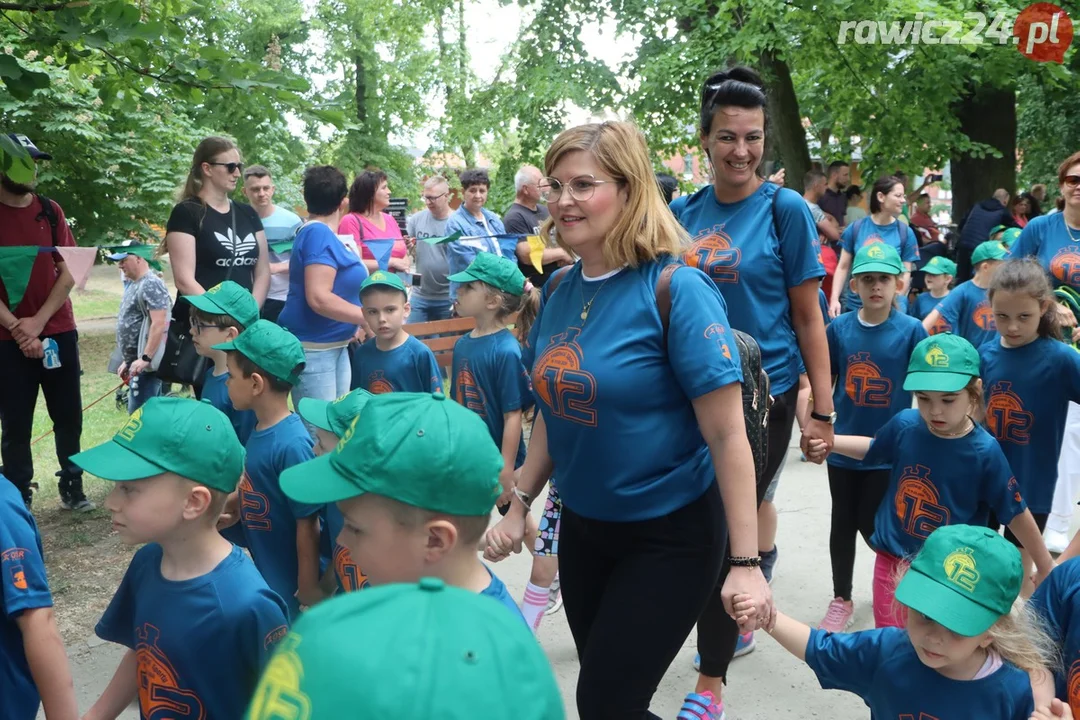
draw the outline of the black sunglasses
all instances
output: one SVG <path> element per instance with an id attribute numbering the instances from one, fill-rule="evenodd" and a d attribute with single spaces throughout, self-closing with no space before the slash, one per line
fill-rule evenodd
<path id="1" fill-rule="evenodd" d="M 236 172 L 242 172 L 244 167 L 244 163 L 234 162 L 229 162 L 225 163 L 221 162 L 209 162 L 208 164 L 215 166 L 221 166 L 225 168 L 228 174 L 232 174 Z"/>

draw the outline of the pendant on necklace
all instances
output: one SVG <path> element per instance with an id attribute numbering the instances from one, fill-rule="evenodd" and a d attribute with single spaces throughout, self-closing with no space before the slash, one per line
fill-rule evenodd
<path id="1" fill-rule="evenodd" d="M 580 315 L 580 319 L 584 322 L 587 318 L 588 314 L 588 310 L 583 310 Z"/>

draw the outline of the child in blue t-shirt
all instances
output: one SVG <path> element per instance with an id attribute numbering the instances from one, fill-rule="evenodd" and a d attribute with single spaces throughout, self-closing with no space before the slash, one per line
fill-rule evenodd
<path id="1" fill-rule="evenodd" d="M 504 462 L 485 425 L 477 415 L 439 393 L 390 393 L 369 398 L 360 417 L 347 429 L 334 451 L 282 473 L 281 489 L 297 503 L 337 503 L 344 523 L 337 542 L 347 547 L 354 563 L 362 568 L 371 586 L 417 581 L 430 576 L 494 599 L 523 621 L 522 613 L 504 585 L 477 556 L 476 547 L 487 529 L 492 509 L 501 493 L 498 479 Z"/>
<path id="2" fill-rule="evenodd" d="M 863 699 L 874 718 L 972 718 L 1003 720 L 1028 720 L 1037 708 L 1048 714 L 1052 698 L 1052 675 L 1046 670 L 1054 665 L 1052 643 L 1018 599 L 1024 571 L 1017 549 L 987 527 L 956 525 L 934 529 L 896 587 L 895 596 L 905 618 L 902 626 L 850 633 L 830 633 L 777 613 L 775 624 L 768 632 L 788 651 L 810 666 L 823 688 L 852 692 Z M 745 614 L 756 610 L 746 595 L 734 597 L 734 612 Z"/>
<path id="3" fill-rule="evenodd" d="M 909 305 L 909 315 L 921 321 L 949 294 L 951 285 L 956 273 L 956 263 L 941 255 L 931 258 L 923 268 L 926 290 L 918 295 Z M 948 328 L 939 331 L 949 331 Z"/>
<path id="4" fill-rule="evenodd" d="M 977 348 L 996 337 L 997 331 L 987 292 L 996 271 L 1006 253 L 1004 246 L 996 242 L 985 242 L 978 246 L 972 254 L 972 265 L 976 272 L 972 279 L 959 285 L 944 298 L 922 321 L 928 332 L 940 331 L 938 324 L 942 319 L 958 335 L 964 338 Z"/>
<path id="5" fill-rule="evenodd" d="M 1027 605 L 1042 621 L 1043 625 L 1057 644 L 1062 662 L 1056 667 L 1056 697 L 1070 705 L 1074 714 L 1080 717 L 1080 591 L 1080 558 L 1073 558 L 1061 562 L 1035 591 Z"/>
<path id="6" fill-rule="evenodd" d="M 237 408 L 254 410 L 258 422 L 245 447 L 247 457 L 238 491 L 240 521 L 252 558 L 268 584 L 288 605 L 291 619 L 295 619 L 303 606 L 314 605 L 324 597 L 320 587 L 320 507 L 290 502 L 282 492 L 279 481 L 283 471 L 314 457 L 311 437 L 299 416 L 289 410 L 288 399 L 305 366 L 305 355 L 299 340 L 288 331 L 267 320 L 259 320 L 233 340 L 214 347 L 228 353 L 230 399 Z"/>
<path id="7" fill-rule="evenodd" d="M 411 309 L 404 284 L 396 274 L 377 270 L 362 283 L 360 295 L 364 316 L 375 336 L 357 347 L 352 358 L 352 389 L 363 388 L 374 394 L 394 392 L 434 392 L 442 390 L 441 372 L 432 351 L 420 341 L 408 334 L 403 328 Z"/>
<path id="8" fill-rule="evenodd" d="M 997 441 L 970 416 L 981 416 L 982 384 L 979 375 L 979 355 L 972 345 L 961 337 L 943 332 L 920 341 L 911 354 L 903 389 L 915 393 L 918 410 L 907 409 L 892 417 L 873 437 L 836 435 L 834 451 L 869 464 L 891 466 L 889 486 L 877 512 L 871 544 L 877 552 L 874 575 L 873 598 L 876 628 L 902 625 L 893 608 L 893 579 L 903 558 L 916 554 L 930 533 L 940 526 L 960 524 L 987 525 L 991 511 L 1007 525 L 1034 557 L 1040 579 L 1048 575 L 1054 564 Z M 823 441 L 811 441 L 811 458 L 821 457 L 825 447 Z"/>
<path id="9" fill-rule="evenodd" d="M 94 631 L 101 638 L 129 648 L 113 678 L 85 719 L 116 718 L 137 698 L 142 718 L 241 718 L 274 647 L 288 630 L 287 607 L 278 595 L 272 592 L 244 552 L 220 536 L 215 527 L 229 494 L 235 489 L 243 468 L 244 452 L 226 416 L 208 404 L 188 399 L 161 397 L 150 399 L 110 441 L 72 457 L 73 461 L 90 473 L 115 483 L 104 504 L 123 542 L 143 546 L 135 554 L 117 592 Z"/>
<path id="10" fill-rule="evenodd" d="M 986 425 L 1001 446 L 1040 531 L 1044 530 L 1052 507 L 1069 403 L 1080 402 L 1080 354 L 1060 340 L 1056 305 L 1049 278 L 1036 260 L 1008 260 L 997 269 L 989 288 L 989 296 L 1000 335 L 997 341 L 985 343 L 980 350 L 986 409 Z M 1022 550 L 1026 568 L 1030 568 L 1031 556 Z M 1017 543 L 1011 531 L 1006 528 L 1005 537 Z"/>
<path id="11" fill-rule="evenodd" d="M 19 491 L 6 477 L 0 474 L 0 616 L 0 695 L 3 707 L 3 717 L 10 720 L 34 720 L 42 703 L 47 718 L 78 718 L 78 712 L 70 670 L 53 611 L 53 602 L 46 575 L 41 539 L 36 524 Z"/>
<path id="12" fill-rule="evenodd" d="M 911 406 L 911 393 L 902 389 L 908 360 L 917 344 L 927 335 L 919 321 L 895 308 L 895 299 L 904 292 L 905 267 L 895 248 L 883 243 L 864 245 L 854 257 L 850 287 L 860 298 L 860 310 L 839 315 L 826 329 L 834 383 L 833 403 L 837 414 L 835 434 L 875 434 L 892 417 Z M 827 458 L 832 511 L 829 547 L 832 569 L 834 597 L 819 628 L 833 632 L 843 632 L 853 620 L 852 585 L 858 534 L 869 544 L 874 532 L 874 518 L 889 483 L 890 467 L 887 463 L 868 464 L 836 453 Z"/>

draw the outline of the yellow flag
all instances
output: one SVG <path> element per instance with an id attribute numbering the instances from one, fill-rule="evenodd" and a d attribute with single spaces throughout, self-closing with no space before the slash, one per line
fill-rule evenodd
<path id="1" fill-rule="evenodd" d="M 536 235 L 532 235 L 527 238 L 530 250 L 530 260 L 538 272 L 543 273 L 542 260 L 543 252 L 546 248 L 546 244 L 540 236 Z"/>

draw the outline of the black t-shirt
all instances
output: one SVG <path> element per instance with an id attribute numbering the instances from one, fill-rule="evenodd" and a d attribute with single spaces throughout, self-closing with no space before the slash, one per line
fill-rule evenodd
<path id="1" fill-rule="evenodd" d="M 228 279 L 237 283 L 250 291 L 253 287 L 254 272 L 259 252 L 256 233 L 263 230 L 263 225 L 256 211 L 249 205 L 233 202 L 231 212 L 221 213 L 197 200 L 186 200 L 176 205 L 173 209 L 166 227 L 167 232 L 179 232 L 194 236 L 196 240 L 195 253 L 195 279 L 204 289 L 208 289 Z M 232 232 L 233 220 L 231 213 L 235 213 L 235 238 Z"/>
<path id="2" fill-rule="evenodd" d="M 545 206 L 539 205 L 535 211 L 527 207 L 515 202 L 507 212 L 503 219 L 504 226 L 507 233 L 534 235 L 540 235 L 539 229 L 541 224 L 551 215 Z M 560 267 L 557 263 L 543 264 L 543 274 L 538 273 L 532 263 L 522 263 L 519 258 L 518 264 L 521 271 L 535 286 L 541 287 L 556 269 Z"/>

